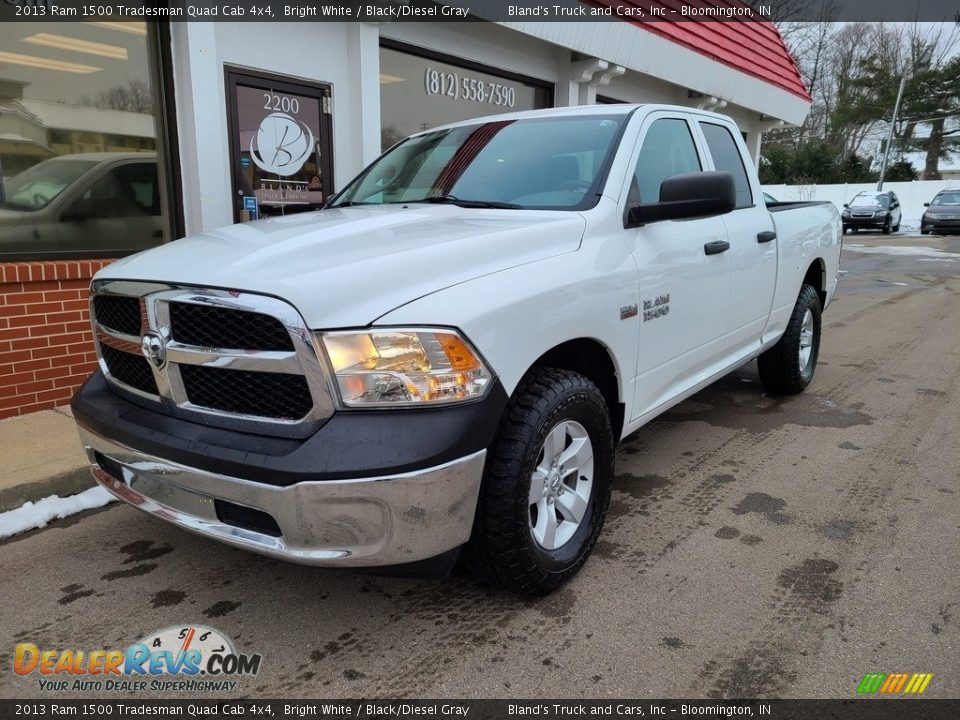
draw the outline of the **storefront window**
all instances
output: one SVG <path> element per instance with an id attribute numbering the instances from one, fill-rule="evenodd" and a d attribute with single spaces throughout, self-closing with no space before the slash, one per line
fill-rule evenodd
<path id="1" fill-rule="evenodd" d="M 147 23 L 17 23 L 0 24 L 0 259 L 42 259 L 60 257 L 116 257 L 164 242 L 168 232 L 157 159 L 158 115 L 152 69 L 154 48 Z"/>
<path id="2" fill-rule="evenodd" d="M 391 47 L 380 47 L 381 145 L 384 150 L 411 134 L 452 122 L 502 113 L 550 107 L 552 103 L 551 87 L 534 81 L 519 79 L 508 73 L 500 74 L 455 64 L 452 58 L 427 57 Z"/>

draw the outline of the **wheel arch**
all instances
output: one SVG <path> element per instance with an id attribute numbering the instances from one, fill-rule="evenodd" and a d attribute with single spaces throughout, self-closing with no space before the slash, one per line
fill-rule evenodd
<path id="1" fill-rule="evenodd" d="M 625 412 L 625 405 L 622 399 L 621 376 L 610 349 L 602 342 L 594 338 L 582 337 L 565 341 L 551 348 L 539 356 L 529 367 L 551 367 L 576 372 L 588 378 L 598 387 L 609 409 L 611 424 L 615 440 L 619 442 L 624 424 Z"/>
<path id="2" fill-rule="evenodd" d="M 817 292 L 822 308 L 826 307 L 827 293 L 827 275 L 826 264 L 823 259 L 818 257 L 814 259 L 808 268 L 802 281 L 802 285 L 811 285 Z"/>

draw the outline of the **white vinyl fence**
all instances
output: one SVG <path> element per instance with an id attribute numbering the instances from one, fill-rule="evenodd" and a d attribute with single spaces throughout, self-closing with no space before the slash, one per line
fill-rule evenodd
<path id="1" fill-rule="evenodd" d="M 960 179 L 937 181 L 885 182 L 882 190 L 895 192 L 901 202 L 902 216 L 901 231 L 918 231 L 924 207 L 923 202 L 928 202 L 941 190 L 949 188 L 960 188 Z M 857 184 L 791 185 L 764 185 L 762 189 L 780 201 L 805 200 L 823 200 L 833 202 L 839 210 L 860 191 L 875 191 L 876 183 Z"/>

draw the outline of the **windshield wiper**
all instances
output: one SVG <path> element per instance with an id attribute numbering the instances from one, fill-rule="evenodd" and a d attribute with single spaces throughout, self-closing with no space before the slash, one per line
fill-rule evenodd
<path id="1" fill-rule="evenodd" d="M 453 195 L 447 194 L 448 195 L 434 196 L 425 198 L 411 202 L 439 204 L 453 204 L 467 208 L 483 208 L 506 209 L 524 209 L 522 205 L 511 203 L 492 201 L 462 199 Z"/>
<path id="2" fill-rule="evenodd" d="M 332 209 L 355 206 L 367 206 L 376 204 L 378 203 L 373 203 L 358 201 L 344 201 L 328 207 Z"/>

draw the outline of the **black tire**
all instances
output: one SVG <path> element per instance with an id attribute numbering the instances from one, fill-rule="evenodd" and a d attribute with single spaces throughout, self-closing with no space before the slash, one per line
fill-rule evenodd
<path id="1" fill-rule="evenodd" d="M 900 224 L 899 222 L 894 226 L 892 227 L 892 231 L 895 232 L 895 233 L 900 231 Z"/>
<path id="2" fill-rule="evenodd" d="M 882 234 L 887 235 L 891 234 L 891 226 L 890 221 L 887 221 L 883 226 L 881 232 L 882 230 Z"/>
<path id="3" fill-rule="evenodd" d="M 550 368 L 534 368 L 524 377 L 506 409 L 493 445 L 489 450 L 471 538 L 465 549 L 466 564 L 483 580 L 518 594 L 538 596 L 550 593 L 570 579 L 585 563 L 602 528 L 612 490 L 615 444 L 607 404 L 595 384 L 583 376 L 570 371 Z M 586 430 L 593 447 L 593 475 L 589 498 L 583 517 L 569 541 L 554 550 L 547 550 L 536 541 L 530 526 L 531 475 L 536 468 L 548 432 L 568 419 L 578 423 Z"/>
<path id="4" fill-rule="evenodd" d="M 810 285 L 803 285 L 784 334 L 774 346 L 760 355 L 758 359 L 758 368 L 761 381 L 765 389 L 772 394 L 789 395 L 800 393 L 809 385 L 815 372 L 819 352 L 821 327 L 821 306 L 819 296 L 815 288 Z M 812 316 L 812 342 L 809 361 L 805 367 L 801 367 L 800 356 L 801 334 L 805 317 L 808 309 Z"/>
<path id="5" fill-rule="evenodd" d="M 930 229 L 921 229 L 920 231 L 921 235 L 927 235 L 931 233 Z"/>

